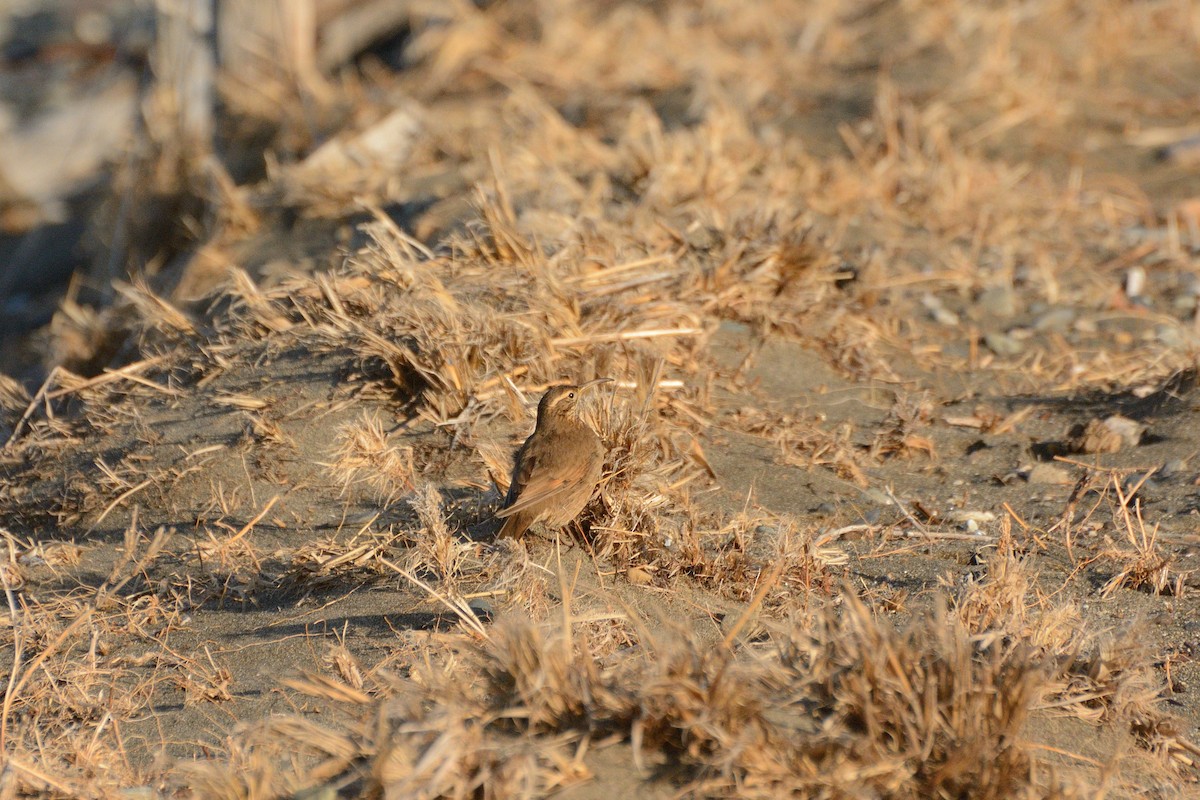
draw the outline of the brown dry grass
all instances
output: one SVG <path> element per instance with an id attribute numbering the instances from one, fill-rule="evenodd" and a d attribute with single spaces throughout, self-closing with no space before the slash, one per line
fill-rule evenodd
<path id="1" fill-rule="evenodd" d="M 131 281 L 103 315 L 65 307 L 48 333 L 55 367 L 35 394 L 0 375 L 0 462 L 15 478 L 0 488 L 8 556 L 1 565 L 11 652 L 0 727 L 0 795 L 98 796 L 134 786 L 194 797 L 278 797 L 319 788 L 369 796 L 537 797 L 591 779 L 594 748 L 628 747 L 635 772 L 688 796 L 1061 797 L 1144 791 L 1195 779 L 1200 752 L 1165 705 L 1162 655 L 1135 626 L 1086 630 L 1079 576 L 1108 570 L 1095 604 L 1115 603 L 1130 589 L 1183 597 L 1193 578 L 1121 476 L 1078 484 L 1058 524 L 1027 523 L 1014 511 L 981 535 L 937 527 L 949 518 L 891 498 L 895 517 L 828 530 L 788 513 L 712 503 L 714 429 L 769 440 L 780 460 L 868 489 L 896 462 L 928 475 L 951 457 L 932 437 L 944 415 L 917 385 L 923 376 L 967 373 L 1016 396 L 1156 385 L 1194 360 L 1192 321 L 1140 310 L 1116 287 L 1128 267 L 1187 271 L 1196 241 L 1158 197 L 1070 162 L 1191 113 L 1175 100 L 1146 93 L 1143 75 L 1156 66 L 1195 74 L 1199 11 L 1188 2 L 810 3 L 756 2 L 424 4 L 413 11 L 410 70 L 395 76 L 371 65 L 343 78 L 349 140 L 401 103 L 420 103 L 418 132 L 393 163 L 347 163 L 335 174 L 274 162 L 261 184 L 197 190 L 215 222 L 195 226 L 206 266 L 227 264 L 218 289 L 199 303 L 173 303 L 167 281 Z M 295 712 L 238 722 L 203 759 L 155 764 L 129 755 L 122 727 L 154 714 L 164 697 L 219 710 L 233 701 L 233 674 L 201 646 L 181 653 L 171 637 L 202 610 L 392 581 L 416 588 L 440 616 L 428 636 L 396 632 L 388 658 L 366 664 L 340 644 L 324 654 L 324 668 L 280 679 Z M 578 599 L 560 548 L 506 549 L 482 532 L 506 480 L 508 447 L 546 385 L 604 375 L 617 387 L 589 412 L 610 453 L 578 561 L 597 586 Z M 879 423 L 840 423 L 772 404 L 746 382 L 751 364 L 721 368 L 708 346 L 725 322 L 800 344 L 841 379 L 892 388 Z M 339 269 L 268 279 L 237 266 L 278 205 L 300 220 L 356 219 L 362 239 Z M 991 287 L 1017 288 L 1028 305 L 1091 309 L 1134 327 L 1092 325 L 1044 335 L 1030 323 L 1017 349 L 990 346 L 971 303 Z M 101 455 L 74 463 L 84 440 L 161 445 L 148 412 L 187 403 L 239 419 L 238 436 L 184 443 L 171 465 Z M 976 570 L 924 593 L 866 580 L 865 563 L 965 539 L 978 547 Z M 1128 767 L 1031 739 L 1031 721 L 1056 715 L 1126 734 L 1146 761 Z M 285 410 L 291 377 L 269 367 L 290 350 L 341 364 L 343 393 Z M 72 570 L 82 556 L 33 532 L 91 532 L 128 518 L 121 554 L 98 581 Z M 685 599 L 720 621 L 719 631 L 662 622 L 645 609 Z M 963 423 L 991 436 L 1011 435 L 1033 412 L 982 407 Z M 280 154 L 304 156 L 297 109 L 277 108 Z M 206 474 L 205 507 L 177 521 L 176 492 Z M 317 494 L 342 521 L 320 531 L 293 502 Z M 429 185 L 450 187 L 409 220 L 393 212 Z M 808 119 L 834 100 L 862 111 L 819 126 Z M 1057 581 L 1034 568 L 1045 554 L 1064 555 L 1071 571 Z M 151 183 L 155 159 L 132 160 L 124 181 Z M 123 363 L 87 377 L 75 374 L 111 348 Z M 330 427 L 314 453 L 294 419 Z M 349 512 L 363 494 L 380 510 L 363 520 Z M 252 363 L 268 380 L 228 387 Z M 247 478 L 215 471 L 233 452 Z M 288 472 L 293 459 L 308 460 L 320 476 Z M 1057 769 L 1050 752 L 1092 772 Z M 404 417 L 392 429 L 379 409 Z"/>

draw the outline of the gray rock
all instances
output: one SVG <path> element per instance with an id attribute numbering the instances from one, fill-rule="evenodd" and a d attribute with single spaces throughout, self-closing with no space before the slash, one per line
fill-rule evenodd
<path id="1" fill-rule="evenodd" d="M 926 293 L 921 300 L 922 305 L 934 320 L 939 324 L 949 327 L 957 327 L 960 323 L 959 316 L 953 312 L 945 308 L 940 299 L 930 293 Z"/>
<path id="2" fill-rule="evenodd" d="M 1002 356 L 1012 356 L 1019 355 L 1024 349 L 1022 343 L 1012 336 L 1006 333 L 994 332 L 984 335 L 984 341 L 985 345 L 996 354 Z"/>
<path id="3" fill-rule="evenodd" d="M 1158 475 L 1164 478 L 1171 478 L 1183 471 L 1186 467 L 1186 463 L 1183 459 L 1175 458 L 1166 461 L 1158 471 Z"/>
<path id="4" fill-rule="evenodd" d="M 1172 307 L 1173 311 L 1183 314 L 1189 314 L 1195 311 L 1197 304 L 1197 296 L 1189 293 L 1175 296 L 1172 301 Z"/>
<path id="5" fill-rule="evenodd" d="M 1040 331 L 1049 331 L 1064 332 L 1076 320 L 1076 310 L 1069 308 L 1056 308 L 1048 311 L 1036 319 L 1034 323 L 1034 329 Z"/>
<path id="6" fill-rule="evenodd" d="M 996 286 L 984 290 L 977 298 L 976 305 L 983 314 L 997 318 L 1009 318 L 1018 313 L 1018 305 L 1019 299 L 1016 293 L 1011 287 L 1003 286 Z"/>
<path id="7" fill-rule="evenodd" d="M 1027 479 L 1030 484 L 1045 485 L 1068 485 L 1075 482 L 1070 474 L 1065 468 L 1052 464 L 1036 464 L 1028 474 Z"/>
<path id="8" fill-rule="evenodd" d="M 1181 326 L 1172 324 L 1159 324 L 1155 326 L 1155 338 L 1162 344 L 1169 348 L 1175 349 L 1185 347 L 1189 342 L 1189 338 Z"/>

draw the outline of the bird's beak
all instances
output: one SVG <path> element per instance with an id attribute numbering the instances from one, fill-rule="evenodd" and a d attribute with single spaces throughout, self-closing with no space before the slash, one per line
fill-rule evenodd
<path id="1" fill-rule="evenodd" d="M 596 385 L 612 382 L 614 378 L 608 377 L 601 378 L 598 378 L 582 384 L 578 386 L 578 390 L 582 391 Z"/>

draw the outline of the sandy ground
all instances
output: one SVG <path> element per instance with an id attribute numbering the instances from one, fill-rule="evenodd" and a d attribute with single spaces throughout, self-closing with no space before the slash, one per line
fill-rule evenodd
<path id="1" fill-rule="evenodd" d="M 951 3 L 841 4 L 825 18 L 758 4 L 739 17 L 682 2 L 559 11 L 523 2 L 414 18 L 411 69 L 347 74 L 332 136 L 352 139 L 403 101 L 420 105 L 421 139 L 394 179 L 367 165 L 335 175 L 306 172 L 304 125 L 284 114 L 276 147 L 287 167 L 209 202 L 223 215 L 188 252 L 145 285 L 124 285 L 111 310 L 65 313 L 6 357 L 16 380 L 0 387 L 0 527 L 7 541 L 4 742 L 10 760 L 0 791 L 219 796 L 405 796 L 766 796 L 1195 797 L 1200 736 L 1197 315 L 1197 247 L 1186 211 L 1200 174 L 1154 145 L 1193 127 L 1200 44 L 1171 15 L 1200 19 L 1192 3 L 1109 4 L 1102 11 L 1046 2 L 965 10 Z M 609 473 L 581 531 L 535 531 L 519 544 L 493 541 L 509 456 L 532 426 L 532 405 L 548 383 L 602 374 L 619 379 L 591 411 L 610 449 Z M 896 653 L 888 679 L 863 651 L 841 650 L 833 631 Z M 812 688 L 778 654 L 811 647 Z M 604 59 L 614 40 L 646 46 L 629 66 Z M 694 679 L 712 719 L 670 693 Z M 747 696 L 719 695 L 726 652 Z M 956 652 L 975 684 L 965 689 L 941 671 Z M 893 727 L 884 721 L 893 686 L 909 704 Z M 1011 786 L 989 773 L 989 764 L 1018 764 Z M 47 372 L 46 353 L 66 353 L 68 372 Z"/>

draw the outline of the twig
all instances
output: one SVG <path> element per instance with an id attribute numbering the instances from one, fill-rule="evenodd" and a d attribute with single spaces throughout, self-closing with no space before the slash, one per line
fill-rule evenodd
<path id="1" fill-rule="evenodd" d="M 72 387 L 58 389 L 47 394 L 47 399 L 56 399 L 79 391 L 108 383 L 124 378 L 138 382 L 149 387 L 169 394 L 176 395 L 177 391 L 138 377 L 136 373 L 165 361 L 166 356 L 158 356 L 138 361 L 115 370 L 107 370 L 100 375 L 86 380 Z"/>
<path id="2" fill-rule="evenodd" d="M 6 742 L 8 715 L 11 699 L 14 695 L 14 687 L 22 661 L 24 640 L 23 633 L 23 627 L 18 614 L 15 598 L 8 580 L 8 571 L 0 569 L 0 577 L 9 607 L 12 621 L 14 640 L 14 649 L 13 660 L 5 693 L 3 716 L 0 720 L 0 753 L 7 753 Z M 8 542 L 11 557 L 13 548 L 11 538 Z"/>
<path id="3" fill-rule="evenodd" d="M 995 540 L 997 536 L 978 533 L 961 533 L 945 531 L 937 531 L 924 528 L 918 530 L 894 531 L 889 533 L 905 538 L 925 538 L 931 540 L 948 540 L 990 542 Z"/>
<path id="4" fill-rule="evenodd" d="M 614 332 L 593 334 L 588 336 L 555 338 L 550 340 L 552 345 L 558 347 L 605 342 L 625 341 L 629 340 L 670 336 L 686 336 L 697 335 L 704 332 L 702 328 L 668 328 L 664 329 L 652 329 L 636 331 Z"/>
<path id="5" fill-rule="evenodd" d="M 722 647 L 727 650 L 731 648 L 733 642 L 760 608 L 767 594 L 779 579 L 785 563 L 784 559 L 778 559 L 768 576 L 762 581 L 750 603 L 727 633 L 722 641 Z"/>
<path id="6" fill-rule="evenodd" d="M 484 640 L 490 640 L 487 631 L 469 606 L 461 602 L 456 602 L 433 588 L 408 571 L 388 559 L 381 559 L 381 562 L 442 603 L 453 612 L 470 628 Z"/>
<path id="7" fill-rule="evenodd" d="M 889 486 L 887 489 L 887 495 L 900 510 L 904 515 L 919 531 L 926 532 L 927 530 L 924 524 L 921 523 L 895 495 L 893 489 Z"/>
<path id="8" fill-rule="evenodd" d="M 15 686 L 10 686 L 6 692 L 0 717 L 0 742 L 6 741 L 7 726 L 13 700 L 20 693 L 31 674 L 51 655 L 86 621 L 90 620 L 92 615 L 92 608 L 85 608 L 82 614 L 69 625 L 43 650 L 31 661 L 20 677 Z"/>
<path id="9" fill-rule="evenodd" d="M 240 539 L 254 527 L 258 522 L 262 520 L 265 516 L 278 501 L 281 497 L 277 494 L 266 504 L 262 510 L 230 539 L 226 544 L 232 544 Z"/>
<path id="10" fill-rule="evenodd" d="M 51 369 L 42 385 L 32 399 L 24 413 L 17 423 L 5 444 L 3 450 L 7 450 L 15 443 L 25 424 L 31 416 L 39 403 L 46 397 L 49 388 L 58 376 L 60 368 L 56 366 Z"/>
<path id="11" fill-rule="evenodd" d="M 1106 766 L 1104 763 L 1076 753 L 1048 745 L 1031 742 L 1024 743 L 1030 747 L 1064 756 L 1101 768 Z"/>
<path id="12" fill-rule="evenodd" d="M 89 529 L 90 532 L 96 529 L 116 506 L 129 497 L 150 485 L 154 482 L 154 478 L 149 478 L 126 491 L 113 500 L 96 520 Z"/>

